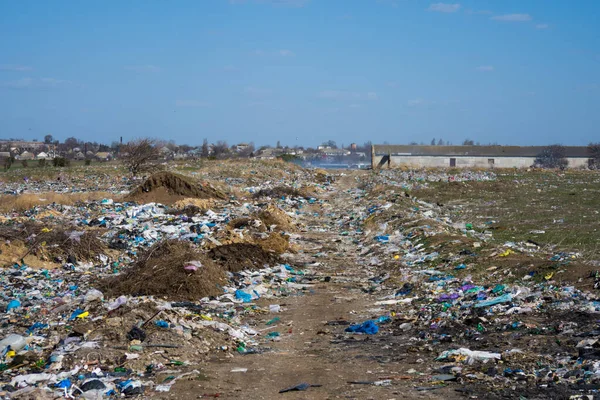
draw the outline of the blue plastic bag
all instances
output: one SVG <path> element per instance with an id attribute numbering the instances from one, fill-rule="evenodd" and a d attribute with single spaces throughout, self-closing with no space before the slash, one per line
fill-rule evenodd
<path id="1" fill-rule="evenodd" d="M 252 298 L 253 297 L 249 294 L 240 290 L 236 290 L 235 294 L 235 298 L 240 299 L 245 303 L 251 302 Z"/>
<path id="2" fill-rule="evenodd" d="M 379 329 L 377 324 L 372 320 L 368 320 L 361 324 L 350 325 L 345 331 L 351 333 L 377 334 L 375 333 L 377 333 Z"/>
<path id="3" fill-rule="evenodd" d="M 476 305 L 475 303 L 475 308 L 487 307 L 490 306 L 497 305 L 497 304 L 510 302 L 512 299 L 512 294 L 508 293 L 501 296 L 493 298 L 486 300 L 479 301 Z"/>

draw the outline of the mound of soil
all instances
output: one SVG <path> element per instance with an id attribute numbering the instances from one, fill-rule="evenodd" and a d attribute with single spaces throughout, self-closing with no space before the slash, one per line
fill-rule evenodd
<path id="1" fill-rule="evenodd" d="M 274 225 L 276 230 L 283 231 L 295 231 L 296 227 L 293 222 L 292 218 L 288 215 L 282 210 L 275 206 L 269 205 L 266 209 L 258 213 L 257 217 L 261 220 L 268 229 Z"/>
<path id="2" fill-rule="evenodd" d="M 267 238 L 259 240 L 258 243 L 264 249 L 268 251 L 272 251 L 276 253 L 281 254 L 291 250 L 291 246 L 289 240 L 289 236 L 279 233 L 274 233 L 276 232 L 270 234 Z"/>
<path id="3" fill-rule="evenodd" d="M 272 266 L 280 263 L 279 256 L 267 251 L 262 247 L 258 245 L 246 243 L 233 243 L 215 247 L 209 252 L 209 256 L 229 271 L 236 272 L 246 269 L 260 269 L 266 266 Z"/>
<path id="4" fill-rule="evenodd" d="M 100 288 L 109 296 L 129 295 L 136 296 L 150 295 L 164 297 L 170 300 L 188 300 L 193 301 L 208 296 L 216 296 L 224 293 L 220 287 L 226 282 L 224 271 L 196 249 L 188 242 L 173 240 L 167 240 L 155 244 L 140 256 L 137 262 L 122 274 L 105 280 L 100 283 Z M 199 266 L 194 270 L 192 261 L 199 262 Z"/>
<path id="5" fill-rule="evenodd" d="M 125 200 L 141 203 L 155 202 L 168 205 L 172 205 L 179 201 L 189 198 L 206 199 L 226 199 L 227 197 L 224 193 L 207 184 L 201 185 L 194 182 L 189 178 L 182 175 L 169 172 L 159 172 L 151 176 L 141 185 L 128 194 Z"/>

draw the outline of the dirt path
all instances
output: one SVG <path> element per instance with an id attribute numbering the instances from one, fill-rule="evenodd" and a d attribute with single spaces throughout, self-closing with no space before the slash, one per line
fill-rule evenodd
<path id="1" fill-rule="evenodd" d="M 455 397 L 454 392 L 442 393 L 415 389 L 417 375 L 410 375 L 406 372 L 412 368 L 418 369 L 418 352 L 408 355 L 409 337 L 376 335 L 355 335 L 350 337 L 343 333 L 346 326 L 334 324 L 330 321 L 341 320 L 353 323 L 361 322 L 371 316 L 368 310 L 373 308 L 378 296 L 363 292 L 364 283 L 371 275 L 368 269 L 360 265 L 360 259 L 354 237 L 342 235 L 336 224 L 340 216 L 352 210 L 353 198 L 345 190 L 355 185 L 353 176 L 349 176 L 336 183 L 336 191 L 326 196 L 330 206 L 323 207 L 317 216 L 306 212 L 303 222 L 308 228 L 296 243 L 300 248 L 295 261 L 310 264 L 318 262 L 311 272 L 324 278 L 329 276 L 331 280 L 319 279 L 305 295 L 259 301 L 258 305 L 280 304 L 285 310 L 277 315 L 282 321 L 271 330 L 281 332 L 280 340 L 266 343 L 272 350 L 261 354 L 237 355 L 227 357 L 226 353 L 219 353 L 201 370 L 208 379 L 204 381 L 180 381 L 165 398 L 192 394 L 193 398 L 207 398 L 218 393 L 220 398 L 235 399 L 328 399 L 339 398 L 362 399 L 425 398 Z M 276 315 L 268 314 L 244 321 L 257 330 L 270 328 L 264 323 Z M 282 389 L 304 382 L 320 385 L 301 392 L 277 393 Z M 350 384 L 349 381 L 379 381 L 394 376 L 391 386 L 377 386 L 373 384 Z M 247 372 L 231 372 L 235 368 L 247 368 Z M 323 255 L 315 258 L 316 253 Z"/>

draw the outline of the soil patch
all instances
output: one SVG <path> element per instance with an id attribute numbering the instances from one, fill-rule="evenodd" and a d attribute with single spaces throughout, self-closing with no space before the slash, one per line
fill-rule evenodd
<path id="1" fill-rule="evenodd" d="M 126 198 L 127 201 L 134 201 L 139 203 L 156 202 L 163 204 L 171 205 L 183 200 L 190 198 L 203 199 L 226 199 L 227 197 L 224 193 L 207 184 L 197 184 L 187 177 L 169 172 L 159 172 L 151 176 L 141 185 L 132 191 Z"/>
<path id="2" fill-rule="evenodd" d="M 263 268 L 267 265 L 272 266 L 281 262 L 277 255 L 270 252 L 258 245 L 247 243 L 233 243 L 215 247 L 209 252 L 209 256 L 220 264 L 226 269 L 231 272 L 237 272 L 246 269 L 259 269 Z"/>
<path id="3" fill-rule="evenodd" d="M 196 300 L 208 296 L 216 296 L 223 293 L 221 287 L 226 281 L 224 272 L 203 254 L 193 247 L 190 243 L 174 240 L 166 240 L 154 245 L 141 255 L 136 263 L 122 274 L 105 280 L 100 283 L 102 290 L 110 296 L 128 295 L 137 296 L 149 295 L 162 296 L 170 300 Z"/>

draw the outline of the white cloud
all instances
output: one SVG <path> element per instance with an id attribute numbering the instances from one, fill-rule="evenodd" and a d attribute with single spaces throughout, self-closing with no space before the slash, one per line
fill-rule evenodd
<path id="1" fill-rule="evenodd" d="M 478 71 L 489 72 L 494 71 L 494 67 L 490 65 L 483 65 L 483 66 L 476 67 Z"/>
<path id="2" fill-rule="evenodd" d="M 378 99 L 377 93 L 373 92 L 362 93 L 358 92 L 351 91 L 329 90 L 325 90 L 318 93 L 319 98 L 335 100 L 349 101 L 354 100 L 369 100 L 373 101 Z"/>
<path id="3" fill-rule="evenodd" d="M 202 107 L 206 107 L 210 105 L 209 103 L 197 100 L 192 100 L 189 99 L 185 100 L 176 100 L 175 104 L 176 104 L 177 107 L 198 108 Z"/>
<path id="4" fill-rule="evenodd" d="M 10 64 L 2 64 L 4 65 L 0 65 L 0 70 L 7 71 L 11 71 L 20 72 L 29 71 L 33 70 L 33 68 L 29 66 Z"/>
<path id="5" fill-rule="evenodd" d="M 279 50 L 279 54 L 284 57 L 293 56 L 295 56 L 295 53 L 291 51 L 286 49 L 281 49 L 283 50 Z"/>
<path id="6" fill-rule="evenodd" d="M 34 80 L 31 78 L 22 78 L 17 80 L 11 81 L 2 82 L 1 86 L 6 88 L 15 89 L 25 89 L 30 88 L 33 86 Z"/>
<path id="7" fill-rule="evenodd" d="M 131 65 L 129 66 L 125 66 L 124 69 L 129 71 L 138 72 L 136 73 L 153 72 L 158 72 L 162 69 L 160 67 L 153 65 Z"/>
<path id="8" fill-rule="evenodd" d="M 459 11 L 461 7 L 461 5 L 457 3 L 452 4 L 446 3 L 434 3 L 429 6 L 428 11 L 438 12 L 445 13 L 454 13 Z"/>
<path id="9" fill-rule="evenodd" d="M 72 84 L 72 82 L 67 80 L 63 80 L 54 78 L 39 78 L 39 79 L 27 77 L 12 81 L 8 81 L 0 83 L 1 87 L 12 89 L 52 89 L 66 86 Z"/>
<path id="10" fill-rule="evenodd" d="M 506 14 L 504 15 L 500 15 L 491 17 L 492 20 L 507 22 L 527 22 L 532 20 L 532 17 L 528 14 Z"/>
<path id="11" fill-rule="evenodd" d="M 549 27 L 549 25 L 547 24 L 536 24 L 535 27 L 536 29 L 541 30 L 548 29 Z"/>
<path id="12" fill-rule="evenodd" d="M 73 83 L 71 81 L 58 79 L 52 78 L 41 78 L 40 80 L 40 84 L 48 86 L 57 87 L 61 85 L 65 85 Z"/>

